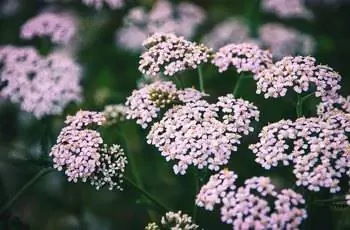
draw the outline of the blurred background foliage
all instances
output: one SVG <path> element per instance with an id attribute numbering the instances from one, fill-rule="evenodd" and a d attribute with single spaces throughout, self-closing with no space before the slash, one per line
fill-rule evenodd
<path id="1" fill-rule="evenodd" d="M 105 105 L 123 103 L 137 85 L 137 80 L 142 77 L 138 69 L 138 53 L 127 52 L 115 44 L 115 31 L 123 24 L 123 17 L 133 6 L 142 5 L 150 8 L 155 0 L 127 1 L 125 8 L 117 10 L 105 8 L 99 11 L 85 6 L 78 1 L 58 4 L 63 8 L 73 12 L 79 17 L 80 28 L 77 49 L 77 59 L 83 68 L 84 101 L 78 105 L 69 105 L 64 114 L 38 120 L 30 114 L 20 111 L 17 106 L 1 100 L 0 105 L 0 206 L 5 203 L 29 180 L 43 167 L 51 164 L 46 161 L 48 150 L 54 143 L 67 114 L 74 114 L 78 109 L 103 110 Z M 97 191 L 89 185 L 80 183 L 76 184 L 67 182 L 63 174 L 59 172 L 52 172 L 43 177 L 23 194 L 11 207 L 0 214 L 0 229 L 43 229 L 47 230 L 94 229 L 143 229 L 152 217 L 160 218 L 163 213 L 153 206 L 132 187 L 125 183 L 125 190 L 121 192 L 104 189 Z M 231 16 L 240 16 L 257 27 L 266 22 L 279 22 L 305 32 L 313 36 L 317 42 L 315 57 L 322 63 L 330 66 L 342 74 L 342 95 L 348 95 L 350 90 L 350 66 L 348 62 L 350 51 L 350 4 L 330 5 L 320 4 L 320 1 L 305 1 L 315 15 L 314 19 L 309 21 L 298 19 L 281 19 L 271 14 L 265 14 L 256 9 L 256 0 L 193 0 L 192 2 L 202 7 L 207 13 L 206 20 L 198 30 L 194 39 L 198 41 L 202 35 L 219 22 Z M 138 172 L 144 188 L 172 209 L 192 213 L 196 189 L 193 174 L 189 173 L 185 176 L 175 176 L 169 163 L 151 146 L 145 140 L 146 132 L 132 121 L 127 121 L 102 131 L 107 143 L 119 143 L 135 158 L 134 166 Z M 18 12 L 10 16 L 0 18 L 0 45 L 10 44 L 19 46 L 34 45 L 44 54 L 53 49 L 43 40 L 22 41 L 19 37 L 19 29 L 24 22 L 51 5 L 39 0 L 22 0 Z M 238 95 L 255 103 L 261 111 L 261 121 L 257 130 L 269 122 L 274 122 L 284 118 L 295 118 L 294 99 L 265 99 L 260 95 L 255 95 L 255 82 L 246 78 Z M 293 174 L 278 169 L 267 172 L 254 162 L 253 154 L 247 149 L 248 144 L 256 141 L 256 134 L 245 138 L 237 153 L 233 154 L 229 167 L 244 179 L 256 175 L 270 175 L 276 184 L 282 187 L 291 187 L 292 183 L 288 180 Z M 311 215 L 303 226 L 304 229 L 350 229 L 349 211 L 332 207 L 315 206 Z M 237 75 L 233 69 L 219 75 L 214 67 L 207 65 L 204 69 L 206 88 L 212 99 L 233 91 Z M 221 224 L 219 212 L 209 213 L 199 209 L 197 223 L 206 229 L 230 229 L 230 225 Z M 196 71 L 186 71 L 178 76 L 186 85 L 198 87 Z M 305 108 L 308 116 L 315 115 L 314 105 L 317 101 L 312 99 Z M 129 164 L 127 174 L 133 178 Z"/>

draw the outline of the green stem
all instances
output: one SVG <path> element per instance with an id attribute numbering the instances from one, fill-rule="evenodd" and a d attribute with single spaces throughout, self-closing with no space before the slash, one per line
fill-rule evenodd
<path id="1" fill-rule="evenodd" d="M 201 65 L 200 67 L 199 65 L 197 69 L 198 71 L 199 82 L 200 90 L 201 92 L 205 93 L 204 84 L 203 73 Z"/>
<path id="2" fill-rule="evenodd" d="M 248 79 L 254 77 L 250 74 L 246 74 L 240 73 L 242 74 L 239 74 L 234 88 L 233 90 L 233 94 L 236 98 L 238 95 L 238 93 L 244 79 Z"/>
<path id="3" fill-rule="evenodd" d="M 130 165 L 132 174 L 135 179 L 136 183 L 125 177 L 125 179 L 142 193 L 146 198 L 151 195 L 145 195 L 146 192 L 148 194 L 144 189 L 142 181 L 140 176 L 138 172 L 138 168 L 136 166 L 136 161 L 133 154 L 129 150 L 127 141 L 126 137 L 122 131 L 120 132 L 124 143 L 124 147 L 126 154 L 127 152 L 128 159 L 130 163 L 128 164 Z M 152 221 L 156 221 L 156 215 L 153 211 L 149 210 L 147 210 L 149 216 Z M 153 200 L 149 198 L 152 202 Z"/>
<path id="4" fill-rule="evenodd" d="M 301 98 L 301 102 L 303 103 L 316 93 L 313 92 L 311 93 L 310 93 L 305 96 Z"/>
<path id="5" fill-rule="evenodd" d="M 49 152 L 49 148 L 52 136 L 52 129 L 51 131 L 52 123 L 52 117 L 50 116 L 45 116 L 42 121 L 43 125 L 43 131 L 41 139 L 41 151 L 42 157 L 48 156 Z"/>
<path id="6" fill-rule="evenodd" d="M 124 177 L 125 181 L 126 181 L 131 185 L 143 195 L 152 202 L 156 205 L 161 209 L 166 212 L 170 210 L 167 206 L 160 201 L 158 200 L 141 187 L 136 183 L 132 181 L 132 180 L 125 176 Z"/>
<path id="7" fill-rule="evenodd" d="M 42 177 L 49 173 L 54 171 L 54 169 L 52 168 L 45 168 L 41 170 L 30 179 L 27 183 L 23 185 L 9 201 L 1 207 L 0 212 L 0 214 L 4 213 L 7 209 L 9 209 L 18 198 L 27 190 L 38 180 Z"/>
<path id="8" fill-rule="evenodd" d="M 297 97 L 297 101 L 296 108 L 297 117 L 299 117 L 303 116 L 303 105 L 305 102 L 307 100 L 312 96 L 314 95 L 314 92 L 308 94 L 303 97 L 301 97 L 298 93 Z"/>
<path id="9" fill-rule="evenodd" d="M 258 31 L 261 13 L 260 15 L 260 0 L 246 0 L 245 3 L 245 12 L 246 18 L 248 21 L 250 36 L 254 38 L 257 38 L 258 36 Z"/>
<path id="10" fill-rule="evenodd" d="M 194 171 L 195 188 L 195 198 L 198 193 L 199 191 L 199 179 L 198 175 L 196 171 Z M 194 200 L 193 212 L 192 217 L 195 222 L 197 215 L 197 207 L 195 202 Z"/>
<path id="11" fill-rule="evenodd" d="M 298 118 L 303 116 L 303 104 L 302 97 L 299 95 L 297 95 L 298 99 L 297 100 L 296 109 L 296 113 Z"/>

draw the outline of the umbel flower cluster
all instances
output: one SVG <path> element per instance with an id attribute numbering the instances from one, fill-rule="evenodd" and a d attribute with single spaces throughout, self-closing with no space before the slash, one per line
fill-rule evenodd
<path id="1" fill-rule="evenodd" d="M 171 33 L 156 33 L 143 42 L 143 46 L 148 50 L 141 55 L 139 63 L 139 69 L 143 74 L 152 76 L 159 75 L 161 72 L 165 75 L 172 76 L 176 73 L 189 69 L 196 69 L 200 64 L 208 62 L 211 54 L 211 50 L 202 44 L 198 44 L 185 40 L 184 37 L 179 37 Z"/>
<path id="2" fill-rule="evenodd" d="M 205 17 L 205 12 L 199 7 L 189 2 L 181 2 L 178 4 L 173 4 L 169 1 L 165 0 L 157 0 L 150 11 L 148 11 L 143 7 L 139 6 L 132 8 L 124 18 L 124 26 L 116 32 L 116 39 L 119 46 L 125 49 L 136 51 L 140 51 L 142 47 L 141 44 L 149 35 L 158 32 L 164 32 L 162 33 L 171 32 L 179 36 L 182 36 L 188 39 L 194 35 L 195 30 L 203 21 Z"/>
<path id="3" fill-rule="evenodd" d="M 209 180 L 201 189 L 196 198 L 196 205 L 210 211 L 212 211 L 216 205 L 220 205 L 222 223 L 232 224 L 233 229 L 297 229 L 303 220 L 307 217 L 306 210 L 303 208 L 305 201 L 301 195 L 290 189 L 284 189 L 278 192 L 268 177 L 253 177 L 245 181 L 243 186 L 239 187 L 235 184 L 238 176 L 233 172 L 225 169 L 211 176 Z"/>
<path id="4" fill-rule="evenodd" d="M 3 97 L 7 98 L 14 103 L 19 103 L 22 110 L 33 113 L 36 117 L 40 118 L 46 115 L 53 115 L 60 114 L 67 105 L 72 102 L 79 102 L 81 99 L 81 85 L 80 87 L 81 71 L 80 66 L 66 53 L 57 51 L 52 53 L 46 57 L 42 57 L 37 53 L 35 49 L 27 47 L 23 48 L 19 48 L 11 46 L 0 47 L 0 62 L 4 66 L 0 71 L 0 79 L 4 86 L 0 92 Z"/>
<path id="5" fill-rule="evenodd" d="M 20 35 L 22 39 L 32 39 L 37 36 L 38 37 L 48 36 L 53 43 L 61 44 L 65 45 L 69 43 L 76 34 L 77 27 L 76 22 L 73 16 L 68 14 L 58 13 L 45 12 L 38 15 L 33 18 L 29 19 L 21 28 Z"/>
<path id="6" fill-rule="evenodd" d="M 120 146 L 115 144 L 110 147 L 103 143 L 103 140 L 99 132 L 93 128 L 103 125 L 106 120 L 103 113 L 86 111 L 80 111 L 74 116 L 68 116 L 65 122 L 66 126 L 61 131 L 57 139 L 57 143 L 53 146 L 49 155 L 53 158 L 54 168 L 60 171 L 64 170 L 68 178 L 68 181 L 78 182 L 79 179 L 84 182 L 88 181 L 92 185 L 98 189 L 106 185 L 111 189 L 116 188 L 122 190 L 121 184 L 123 180 L 123 175 L 127 162 L 127 160 L 123 150 Z"/>
<path id="7" fill-rule="evenodd" d="M 131 96 L 128 97 L 126 103 L 127 108 L 126 111 L 126 119 L 136 119 L 136 122 L 144 128 L 157 117 L 162 108 L 171 106 L 177 103 L 184 103 L 198 100 L 206 95 L 196 90 L 189 88 L 182 90 L 177 90 L 176 85 L 171 82 L 163 81 L 157 81 L 151 84 L 146 85 L 142 88 L 138 90 L 134 90 Z"/>
<path id="8" fill-rule="evenodd" d="M 231 43 L 238 44 L 243 42 L 247 42 L 251 40 L 249 33 L 249 28 L 244 22 L 244 20 L 240 18 L 231 17 L 216 25 L 210 32 L 203 37 L 202 42 L 209 47 L 213 48 L 214 50 L 218 50 L 219 48 Z"/>
<path id="9" fill-rule="evenodd" d="M 262 46 L 269 49 L 273 55 L 274 59 L 278 60 L 284 57 L 297 54 L 302 55 L 311 55 L 314 51 L 316 44 L 316 42 L 312 36 L 303 33 L 294 29 L 278 23 L 266 23 L 259 28 L 259 40 Z"/>
<path id="10" fill-rule="evenodd" d="M 168 229 L 177 230 L 195 230 L 199 229 L 199 226 L 195 224 L 190 216 L 186 214 L 181 211 L 175 212 L 171 212 L 171 211 L 164 214 L 166 215 L 161 218 L 161 224 L 160 226 L 155 223 L 149 223 L 145 228 L 145 230 L 164 230 Z"/>
<path id="11" fill-rule="evenodd" d="M 148 143 L 155 145 L 166 159 L 168 161 L 172 160 L 176 163 L 173 167 L 175 174 L 185 174 L 189 165 L 193 165 L 200 169 L 206 167 L 210 170 L 218 171 L 222 165 L 228 164 L 232 151 L 237 151 L 237 146 L 240 142 L 241 136 L 250 134 L 253 130 L 251 122 L 259 119 L 259 111 L 253 104 L 241 99 L 235 99 L 232 94 L 218 98 L 217 104 L 210 104 L 204 100 L 200 100 L 182 105 L 177 105 L 167 111 L 159 122 L 154 123 L 149 132 L 147 137 Z"/>
<path id="12" fill-rule="evenodd" d="M 298 18 L 311 19 L 313 16 L 312 12 L 308 10 L 304 4 L 304 0 L 262 0 L 262 9 L 266 12 L 268 12 L 273 13 L 282 18 Z"/>
<path id="13" fill-rule="evenodd" d="M 239 44 L 230 44 L 223 47 L 219 49 L 219 51 L 214 54 L 213 57 L 212 63 L 219 68 L 219 72 L 225 72 L 229 67 L 231 65 L 235 67 L 238 73 L 245 72 L 250 72 L 256 74 L 269 67 L 272 65 L 272 55 L 269 51 L 265 50 L 261 50 L 257 45 L 248 43 L 243 43 Z"/>
<path id="14" fill-rule="evenodd" d="M 85 5 L 93 7 L 98 10 L 102 8 L 105 3 L 109 8 L 113 9 L 117 9 L 123 7 L 124 5 L 124 0 L 82 0 L 82 1 Z"/>
<path id="15" fill-rule="evenodd" d="M 350 159 L 349 148 L 350 144 L 347 136 L 350 131 L 350 118 L 349 114 L 339 113 L 327 118 L 300 118 L 295 121 L 285 120 L 270 124 L 264 127 L 259 135 L 259 142 L 250 146 L 256 157 L 256 162 L 260 164 L 266 169 L 280 165 L 293 165 L 293 172 L 296 178 L 296 185 L 305 187 L 311 191 L 320 191 L 321 188 L 326 188 L 332 193 L 340 191 L 340 179 L 347 174 L 350 175 Z"/>
<path id="16" fill-rule="evenodd" d="M 269 68 L 266 69 L 256 75 L 257 83 L 257 88 L 256 92 L 259 94 L 264 93 L 264 98 L 275 97 L 284 97 L 289 89 L 293 90 L 298 94 L 309 92 L 314 92 L 316 97 L 320 97 L 322 100 L 326 100 L 330 97 L 338 96 L 338 91 L 340 88 L 340 84 L 341 76 L 330 67 L 316 64 L 316 59 L 308 56 L 306 57 L 298 56 L 294 57 L 288 56 L 290 57 L 285 57 L 281 60 L 277 62 Z"/>

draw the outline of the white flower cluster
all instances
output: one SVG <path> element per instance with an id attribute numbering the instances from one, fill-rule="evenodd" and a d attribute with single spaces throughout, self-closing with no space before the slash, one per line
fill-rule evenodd
<path id="1" fill-rule="evenodd" d="M 316 41 L 311 36 L 298 31 L 292 28 L 286 27 L 285 25 L 277 23 L 269 23 L 262 25 L 259 29 L 259 38 L 262 45 L 270 50 L 273 55 L 274 59 L 280 59 L 286 56 L 295 55 L 310 55 L 314 52 L 316 45 Z"/>
<path id="2" fill-rule="evenodd" d="M 115 105 L 109 105 L 105 106 L 103 113 L 106 118 L 107 122 L 105 122 L 109 125 L 117 124 L 120 120 L 121 121 L 125 120 L 128 108 L 125 105 L 121 104 L 117 104 Z"/>
<path id="3" fill-rule="evenodd" d="M 126 119 L 136 119 L 136 122 L 144 128 L 157 117 L 162 108 L 169 106 L 175 103 L 184 103 L 192 101 L 196 101 L 206 95 L 194 89 L 177 90 L 176 85 L 171 82 L 162 81 L 158 81 L 139 89 L 133 91 L 131 96 L 127 97 L 126 104 L 127 109 L 126 112 Z"/>
<path id="4" fill-rule="evenodd" d="M 322 188 L 326 188 L 332 193 L 340 191 L 340 179 L 347 174 L 350 176 L 350 155 L 348 151 L 350 144 L 347 135 L 350 131 L 350 117 L 339 114 L 326 119 L 318 118 L 300 118 L 295 121 L 285 120 L 270 124 L 264 127 L 259 135 L 259 142 L 249 147 L 256 156 L 256 162 L 266 169 L 277 166 L 281 163 L 285 166 L 293 164 L 293 172 L 297 180 L 296 185 L 305 187 L 311 191 L 318 191 Z"/>
<path id="5" fill-rule="evenodd" d="M 295 57 L 285 57 L 281 60 L 277 62 L 269 68 L 264 70 L 256 75 L 257 81 L 257 93 L 259 94 L 264 93 L 264 98 L 273 97 L 281 97 L 286 95 L 288 89 L 292 88 L 296 93 L 300 94 L 304 92 L 308 92 L 314 90 L 316 97 L 321 97 L 321 99 L 326 99 L 335 95 L 340 88 L 340 84 L 341 76 L 330 67 L 316 64 L 316 58 L 297 56 Z"/>
<path id="6" fill-rule="evenodd" d="M 62 113 L 63 109 L 71 102 L 79 102 L 81 99 L 81 88 L 80 84 L 81 72 L 80 66 L 67 54 L 60 52 L 54 52 L 45 58 L 40 56 L 33 48 L 18 48 L 9 46 L 0 49 L 0 62 L 3 62 L 3 67 L 0 76 L 1 81 L 6 83 L 0 94 L 12 102 L 20 104 L 22 110 L 33 113 L 36 117 L 40 118 L 46 115 L 53 115 Z"/>
<path id="7" fill-rule="evenodd" d="M 171 212 L 168 212 L 162 217 L 161 222 L 161 227 L 160 227 L 155 223 L 151 223 L 146 226 L 145 230 L 158 230 L 162 229 L 181 230 L 195 230 L 199 229 L 199 226 L 193 223 L 192 217 L 186 214 L 181 211 L 175 212 L 169 211 Z"/>
<path id="8" fill-rule="evenodd" d="M 116 187 L 117 189 L 122 190 L 120 186 L 127 161 L 123 149 L 118 145 L 113 145 L 110 147 L 103 145 L 103 140 L 99 132 L 91 128 L 100 126 L 106 122 L 106 120 L 103 113 L 84 111 L 78 111 L 75 116 L 68 116 L 65 122 L 66 126 L 61 131 L 57 139 L 57 143 L 53 146 L 49 155 L 52 157 L 54 165 L 53 165 L 58 171 L 64 170 L 68 178 L 68 181 L 78 182 L 78 180 L 82 180 L 84 182 L 88 181 L 98 189 L 105 185 L 108 185 L 110 190 Z"/>
<path id="9" fill-rule="evenodd" d="M 203 100 L 197 101 L 175 106 L 167 111 L 159 122 L 154 123 L 147 136 L 147 142 L 156 146 L 167 161 L 174 160 L 175 164 L 173 167 L 175 174 L 185 174 L 189 166 L 193 165 L 200 169 L 206 167 L 210 170 L 218 171 L 222 165 L 227 164 L 232 151 L 237 151 L 237 146 L 240 142 L 241 137 L 254 130 L 251 126 L 251 121 L 259 119 L 259 112 L 254 105 L 241 99 L 235 99 L 232 94 L 223 97 L 219 97 L 219 101 L 215 104 L 210 104 Z"/>
<path id="10" fill-rule="evenodd" d="M 65 45 L 69 43 L 76 34 L 77 30 L 77 24 L 75 19 L 72 15 L 65 13 L 60 13 L 44 12 L 28 20 L 21 28 L 20 34 L 21 38 L 26 39 L 31 39 L 37 36 L 38 37 L 48 36 L 53 43 L 61 44 Z"/>
<path id="11" fill-rule="evenodd" d="M 140 56 L 139 69 L 143 74 L 152 76 L 159 75 L 162 71 L 164 75 L 172 76 L 176 73 L 188 69 L 195 69 L 199 65 L 203 63 L 208 62 L 211 54 L 211 50 L 202 44 L 198 44 L 188 41 L 183 38 L 170 33 L 156 33 L 145 40 L 143 44 L 147 50 Z"/>
<path id="12" fill-rule="evenodd" d="M 232 17 L 225 20 L 218 24 L 207 34 L 203 37 L 202 42 L 209 47 L 214 48 L 212 49 L 217 50 L 227 44 L 233 43 L 237 44 L 238 43 L 247 42 L 252 40 L 249 34 L 249 29 L 242 19 Z"/>
<path id="13" fill-rule="evenodd" d="M 212 63 L 219 68 L 219 72 L 223 72 L 227 70 L 231 64 L 233 66 L 236 68 L 238 73 L 243 72 L 250 72 L 254 74 L 254 75 L 271 66 L 272 64 L 272 55 L 269 51 L 260 49 L 257 45 L 248 43 L 242 43 L 240 44 L 230 44 L 223 47 L 219 49 L 219 51 L 214 54 L 213 57 Z"/>
<path id="14" fill-rule="evenodd" d="M 93 7 L 98 10 L 102 8 L 104 3 L 110 8 L 112 9 L 116 9 L 120 8 L 124 6 L 124 0 L 82 0 L 82 1 L 85 5 Z"/>
<path id="15" fill-rule="evenodd" d="M 211 176 L 209 180 L 201 189 L 196 198 L 196 206 L 203 207 L 207 210 L 212 211 L 215 205 L 221 205 L 221 219 L 223 223 L 232 224 L 233 229 L 293 229 L 297 229 L 302 222 L 307 217 L 306 211 L 303 207 L 305 201 L 301 195 L 290 189 L 283 189 L 278 193 L 268 177 L 253 177 L 245 181 L 244 186 L 238 187 L 235 185 L 237 176 L 234 172 L 225 169 Z M 273 205 L 270 203 L 273 199 Z"/>
<path id="16" fill-rule="evenodd" d="M 118 45 L 126 49 L 138 51 L 142 48 L 141 44 L 143 40 L 147 38 L 148 35 L 158 32 L 169 33 L 169 32 L 174 33 L 179 36 L 182 36 L 188 39 L 194 35 L 196 29 L 204 20 L 205 16 L 205 12 L 198 6 L 188 2 L 182 2 L 174 6 L 170 1 L 164 0 L 158 0 L 154 5 L 151 11 L 147 12 L 145 8 L 140 6 L 132 8 L 124 19 L 125 22 L 123 27 L 116 32 L 116 38 Z"/>
<path id="17" fill-rule="evenodd" d="M 90 180 L 91 185 L 95 187 L 97 190 L 107 184 L 110 191 L 115 188 L 119 190 L 124 190 L 121 186 L 123 182 L 123 178 L 126 166 L 128 162 L 123 149 L 118 144 L 113 144 L 110 148 L 105 144 L 100 150 L 100 157 L 99 164 L 96 170 L 91 177 Z"/>
<path id="18" fill-rule="evenodd" d="M 312 12 L 308 10 L 304 4 L 304 0 L 262 0 L 261 5 L 262 3 L 262 9 L 266 12 L 268 12 L 273 13 L 282 18 L 298 18 L 311 19 L 313 16 Z"/>

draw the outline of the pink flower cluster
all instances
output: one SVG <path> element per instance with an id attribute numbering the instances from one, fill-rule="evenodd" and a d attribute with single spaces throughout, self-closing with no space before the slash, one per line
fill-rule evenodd
<path id="1" fill-rule="evenodd" d="M 350 96 L 346 97 L 346 98 L 342 96 L 338 95 L 335 95 L 337 96 L 327 98 L 327 99 L 321 102 L 320 103 L 317 107 L 317 114 L 320 116 L 328 116 L 326 115 L 330 113 L 332 114 L 340 112 L 349 113 L 350 113 Z"/>
<path id="2" fill-rule="evenodd" d="M 176 85 L 171 82 L 161 81 L 157 81 L 149 85 L 147 85 L 142 88 L 138 90 L 134 90 L 131 96 L 128 97 L 126 103 L 126 119 L 136 119 L 136 122 L 144 128 L 157 117 L 162 108 L 169 106 L 176 103 L 184 103 L 197 100 L 206 95 L 194 89 L 188 89 L 180 90 L 176 89 Z"/>
<path id="3" fill-rule="evenodd" d="M 144 41 L 143 45 L 147 50 L 140 56 L 139 69 L 143 74 L 152 76 L 159 75 L 161 72 L 165 75 L 172 76 L 178 72 L 188 69 L 196 69 L 200 64 L 208 62 L 211 54 L 211 50 L 202 44 L 198 44 L 186 40 L 182 37 L 178 37 L 174 34 L 160 33 L 156 33 Z"/>
<path id="4" fill-rule="evenodd" d="M 223 21 L 218 24 L 207 34 L 203 37 L 202 42 L 209 47 L 213 48 L 214 50 L 218 50 L 219 48 L 231 43 L 236 43 L 234 44 L 245 42 L 251 42 L 252 38 L 251 40 L 249 33 L 249 29 L 242 19 L 236 18 L 231 17 Z"/>
<path id="5" fill-rule="evenodd" d="M 209 180 L 201 189 L 196 198 L 196 205 L 211 211 L 215 205 L 221 205 L 221 219 L 223 223 L 232 224 L 233 229 L 294 229 L 298 229 L 303 220 L 307 218 L 306 210 L 303 208 L 305 201 L 301 195 L 290 189 L 284 189 L 278 192 L 268 177 L 253 177 L 245 181 L 244 186 L 237 187 L 236 184 L 237 175 L 233 172 L 225 169 L 211 176 Z M 273 206 L 270 204 L 273 200 Z"/>
<path id="6" fill-rule="evenodd" d="M 74 116 L 68 116 L 65 122 L 67 126 L 63 128 L 57 139 L 57 143 L 52 148 L 50 155 L 53 159 L 54 164 L 54 168 L 56 168 L 60 171 L 64 169 L 69 181 L 77 182 L 79 178 L 84 182 L 94 173 L 99 164 L 100 156 L 100 150 L 103 140 L 99 132 L 88 128 L 89 125 L 101 125 L 105 120 L 103 115 L 95 112 L 85 111 L 80 111 Z"/>
<path id="7" fill-rule="evenodd" d="M 321 99 L 326 100 L 327 98 L 335 96 L 340 88 L 340 84 L 341 76 L 330 67 L 316 64 L 316 58 L 297 56 L 295 57 L 285 57 L 281 60 L 277 62 L 269 68 L 264 70 L 256 75 L 257 83 L 257 93 L 259 94 L 264 93 L 265 98 L 272 97 L 276 97 L 274 98 L 285 96 L 289 89 L 293 89 L 296 93 L 300 94 L 305 92 L 314 91 L 316 97 L 321 97 Z"/>
<path id="8" fill-rule="evenodd" d="M 3 63 L 3 68 L 0 74 L 1 81 L 5 82 L 5 86 L 1 91 L 1 95 L 12 102 L 20 104 L 22 110 L 33 113 L 36 117 L 40 118 L 46 115 L 60 114 L 67 105 L 71 102 L 79 102 L 81 99 L 81 88 L 80 84 L 81 72 L 80 66 L 67 54 L 60 52 L 54 52 L 45 58 L 40 56 L 33 48 L 19 48 L 10 46 L 0 47 L 0 62 Z"/>
<path id="9" fill-rule="evenodd" d="M 196 29 L 204 20 L 205 16 L 205 12 L 200 7 L 188 2 L 182 2 L 177 5 L 173 5 L 170 1 L 164 0 L 158 0 L 153 7 L 148 13 L 144 7 L 136 7 L 132 9 L 124 19 L 125 21 L 124 26 L 116 32 L 117 43 L 122 47 L 131 50 L 138 51 L 142 48 L 141 44 L 143 40 L 147 38 L 148 35 L 158 32 L 169 33 L 169 32 L 174 33 L 179 36 L 182 36 L 186 38 L 190 38 L 193 36 Z"/>
<path id="10" fill-rule="evenodd" d="M 82 1 L 85 5 L 93 7 L 98 10 L 102 8 L 104 3 L 110 8 L 112 9 L 116 9 L 120 8 L 124 6 L 124 0 L 82 0 Z"/>
<path id="11" fill-rule="evenodd" d="M 322 188 L 328 189 L 332 194 L 341 190 L 339 183 L 341 178 L 347 174 L 350 175 L 350 155 L 348 151 L 350 144 L 347 136 L 350 131 L 350 118 L 349 114 L 339 113 L 324 119 L 315 117 L 309 118 L 300 118 L 295 121 L 287 120 L 283 120 L 268 125 L 263 128 L 259 135 L 259 142 L 249 147 L 256 156 L 256 162 L 266 169 L 282 164 L 286 166 L 292 164 L 293 166 L 293 172 L 297 180 L 296 185 L 305 187 L 311 191 L 318 191 Z"/>
<path id="12" fill-rule="evenodd" d="M 103 145 L 103 140 L 99 132 L 92 128 L 103 125 L 106 121 L 106 119 L 102 113 L 87 111 L 79 111 L 73 116 L 67 116 L 65 122 L 66 126 L 61 131 L 57 139 L 57 143 L 53 146 L 49 155 L 52 157 L 54 165 L 53 166 L 60 171 L 64 169 L 69 181 L 77 182 L 78 180 L 82 180 L 84 182 L 88 181 L 97 189 L 107 184 L 111 190 L 115 187 L 120 190 L 122 189 L 120 186 L 127 161 L 123 149 L 118 145 L 113 145 L 110 147 Z"/>
<path id="13" fill-rule="evenodd" d="M 274 58 L 280 59 L 286 56 L 293 55 L 311 55 L 314 51 L 316 42 L 311 36 L 302 33 L 292 28 L 287 27 L 282 24 L 274 23 L 269 23 L 262 25 L 259 29 L 259 38 L 262 45 L 270 50 Z"/>
<path id="14" fill-rule="evenodd" d="M 175 165 L 173 167 L 175 174 L 185 174 L 189 166 L 193 165 L 201 170 L 206 167 L 210 170 L 218 171 L 220 167 L 228 163 L 232 151 L 237 151 L 237 147 L 243 135 L 247 135 L 254 130 L 250 123 L 259 118 L 259 112 L 254 105 L 241 99 L 235 99 L 232 94 L 220 98 L 216 104 L 210 104 L 202 99 L 197 101 L 175 106 L 167 111 L 159 122 L 154 123 L 147 136 L 148 143 L 156 146 L 167 161 L 174 161 Z"/>
<path id="15" fill-rule="evenodd" d="M 262 0 L 262 9 L 266 12 L 274 13 L 278 16 L 282 18 L 300 18 L 311 19 L 313 16 L 312 12 L 308 10 L 304 4 L 304 0 Z"/>
<path id="16" fill-rule="evenodd" d="M 272 64 L 272 55 L 269 51 L 260 49 L 257 45 L 248 43 L 242 43 L 240 44 L 230 44 L 223 47 L 219 49 L 219 51 L 214 54 L 213 57 L 212 63 L 219 68 L 219 72 L 223 72 L 227 70 L 231 64 L 233 66 L 237 69 L 237 73 L 244 72 L 250 72 L 254 74 L 254 75 L 271 66 Z"/>
<path id="17" fill-rule="evenodd" d="M 21 38 L 26 39 L 31 39 L 35 37 L 35 36 L 40 37 L 46 36 L 50 37 L 51 41 L 54 43 L 61 44 L 65 45 L 69 43 L 76 34 L 77 30 L 77 23 L 75 19 L 72 15 L 61 13 L 44 12 L 28 20 L 21 28 L 20 34 Z"/>

